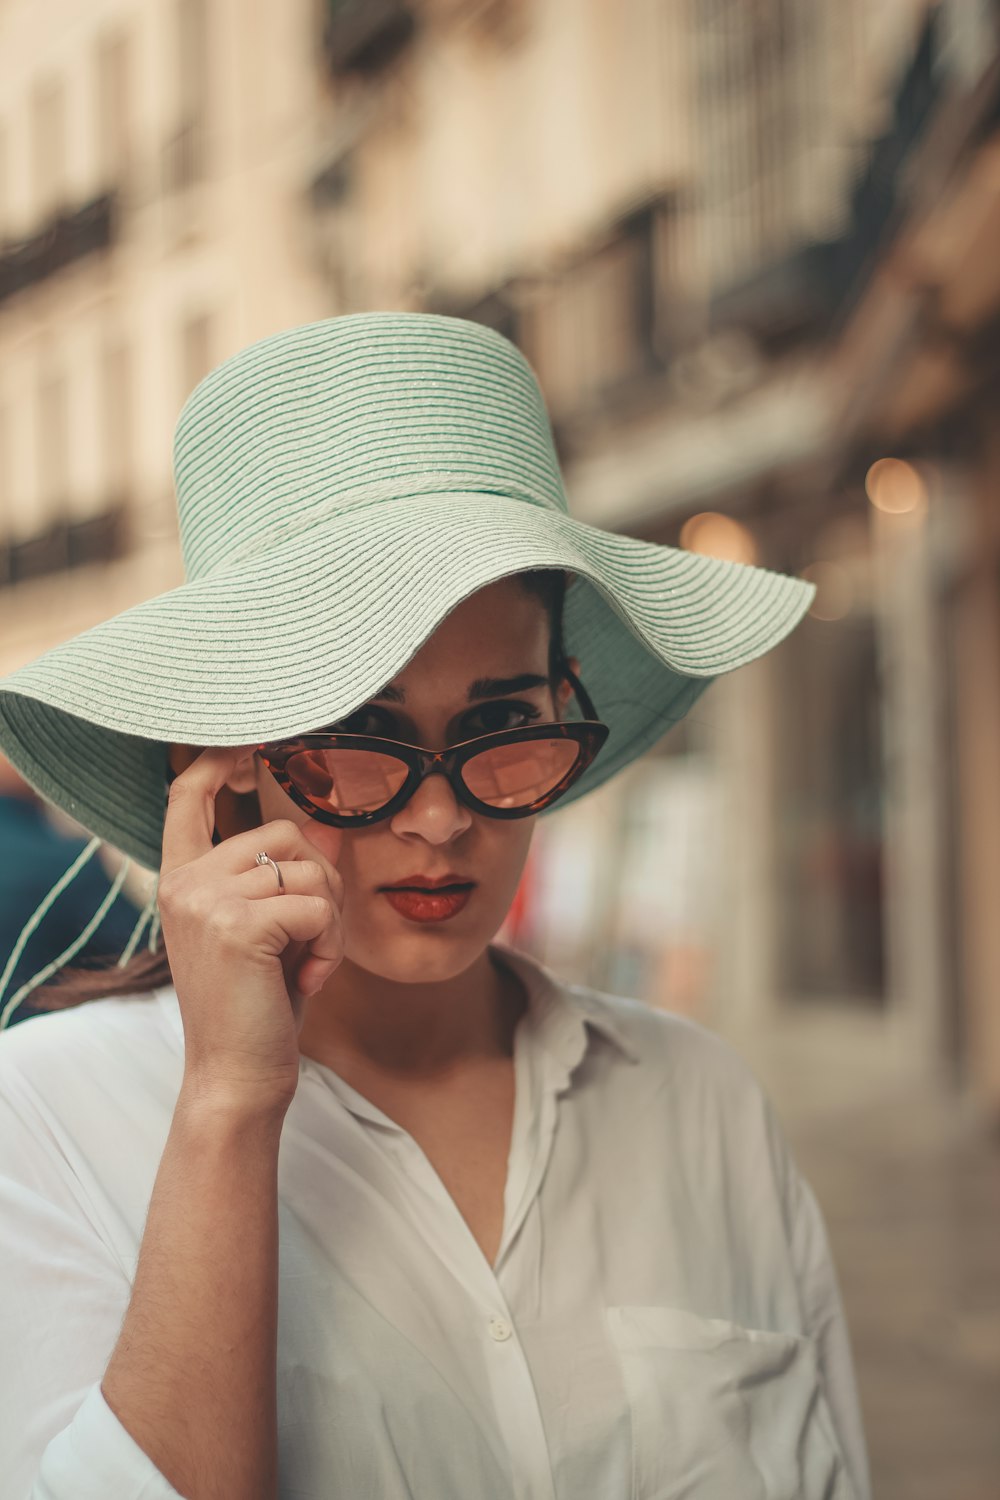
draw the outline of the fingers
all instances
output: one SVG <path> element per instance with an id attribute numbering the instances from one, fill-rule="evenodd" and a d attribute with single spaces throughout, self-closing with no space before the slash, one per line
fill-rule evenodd
<path id="1" fill-rule="evenodd" d="M 289 973 L 299 994 L 307 998 L 318 990 L 341 963 L 344 955 L 344 935 L 341 912 L 343 900 L 343 880 L 339 872 L 324 859 L 305 857 L 283 860 L 280 867 L 285 890 L 279 892 L 273 869 L 268 865 L 256 866 L 238 877 L 238 888 L 250 899 L 276 909 L 274 914 L 292 938 L 305 944 L 304 951 L 293 957 Z M 289 906 L 301 895 L 318 898 L 311 932 L 298 925 L 293 928 L 289 921 Z M 315 921 L 326 917 L 322 930 L 316 931 Z"/>
<path id="2" fill-rule="evenodd" d="M 313 825 L 309 822 L 301 826 L 289 819 L 274 819 L 257 827 L 232 836 L 219 845 L 216 852 L 224 868 L 231 873 L 239 874 L 248 869 L 256 869 L 256 853 L 264 849 L 273 861 L 311 861 L 322 867 L 329 887 L 338 903 L 343 899 L 343 877 L 326 852 L 326 840 L 321 846 L 317 839 L 310 837 Z M 268 869 L 272 884 L 276 884 L 273 870 Z M 283 864 L 282 873 L 287 882 L 286 868 Z M 329 830 L 338 834 L 337 845 L 339 850 L 339 830 Z"/>
<path id="3" fill-rule="evenodd" d="M 320 895 L 329 900 L 331 896 L 329 869 L 323 861 L 309 857 L 298 859 L 278 859 L 282 880 L 280 888 L 272 865 L 253 865 L 238 874 L 233 882 L 233 888 L 246 899 L 257 900 L 280 895 Z M 339 902 L 337 892 L 333 892 L 334 900 Z"/>
<path id="4" fill-rule="evenodd" d="M 280 898 L 280 909 L 274 905 L 278 898 L 268 898 L 251 904 L 254 915 L 266 923 L 273 923 L 273 939 L 277 956 L 287 955 L 289 941 L 307 946 L 308 956 L 335 967 L 344 952 L 338 912 L 329 897 L 318 893 Z M 236 914 L 241 923 L 245 922 L 247 908 L 236 908 Z M 240 925 L 241 937 L 245 929 Z"/>
<path id="5" fill-rule="evenodd" d="M 300 952 L 285 950 L 286 971 L 299 994 L 308 997 L 321 987 L 342 961 L 344 954 L 344 933 L 338 899 L 332 896 L 325 867 L 316 860 L 288 860 L 281 865 L 285 891 L 276 893 L 273 871 L 264 865 L 238 878 L 238 886 L 251 902 L 255 913 L 266 912 L 295 943 L 304 945 Z M 260 888 L 260 875 L 270 875 L 270 883 L 263 892 Z"/>
<path id="6" fill-rule="evenodd" d="M 160 876 L 162 881 L 174 871 L 191 863 L 213 849 L 212 834 L 215 824 L 215 799 L 248 747 L 211 747 L 202 751 L 170 784 L 163 833 Z"/>
<path id="7" fill-rule="evenodd" d="M 250 747 L 208 747 L 171 782 L 164 825 L 160 879 L 161 894 L 167 877 L 174 871 L 214 852 L 213 872 L 223 870 L 234 875 L 254 866 L 256 852 L 265 847 L 272 859 L 315 859 L 325 867 L 331 890 L 340 902 L 344 883 L 335 863 L 342 845 L 342 830 L 310 820 L 301 827 L 291 819 L 274 819 L 258 827 L 231 836 L 215 847 L 212 843 L 216 798 L 239 760 Z"/>
<path id="8" fill-rule="evenodd" d="M 261 1090 L 274 1090 L 277 1077 L 282 1100 L 294 1094 L 300 1060 L 296 1038 L 303 1022 L 303 993 L 314 993 L 344 958 L 340 911 L 344 882 L 328 851 L 339 852 L 340 834 L 324 846 L 293 818 L 277 818 L 212 843 L 217 796 L 251 747 L 208 747 L 185 764 L 190 747 L 182 747 L 181 768 L 171 784 L 164 825 L 159 900 L 162 928 L 184 1019 L 186 1068 L 201 1079 L 224 1080 L 228 1091 L 236 1080 L 244 1090 L 255 1068 Z M 270 863 L 258 865 L 254 856 L 263 849 L 280 868 L 281 887 Z"/>

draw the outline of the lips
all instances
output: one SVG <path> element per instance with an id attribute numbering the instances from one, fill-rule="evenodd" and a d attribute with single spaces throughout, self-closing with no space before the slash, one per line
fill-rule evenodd
<path id="1" fill-rule="evenodd" d="M 460 886 L 427 888 L 406 890 L 398 887 L 389 888 L 384 891 L 388 902 L 401 916 L 419 924 L 446 922 L 463 910 L 471 899 L 474 883 L 467 883 Z"/>
<path id="2" fill-rule="evenodd" d="M 413 891 L 421 895 L 439 894 L 450 895 L 457 891 L 472 891 L 472 880 L 456 880 L 456 882 L 449 882 L 444 885 L 384 885 L 385 891 Z"/>

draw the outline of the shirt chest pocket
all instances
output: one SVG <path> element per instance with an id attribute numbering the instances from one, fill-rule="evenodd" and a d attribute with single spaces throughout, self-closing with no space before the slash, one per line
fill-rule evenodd
<path id="1" fill-rule="evenodd" d="M 805 1335 L 752 1329 L 667 1306 L 622 1305 L 606 1308 L 608 1329 L 619 1358 L 632 1416 L 632 1500 L 835 1500 L 857 1500 L 834 1435 L 817 1368 L 815 1344 Z"/>

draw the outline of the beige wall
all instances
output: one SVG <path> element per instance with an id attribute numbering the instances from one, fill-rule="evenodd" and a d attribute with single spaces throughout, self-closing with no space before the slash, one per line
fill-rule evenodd
<path id="1" fill-rule="evenodd" d="M 338 206 L 330 240 L 351 256 L 349 301 L 364 306 L 407 305 L 422 274 L 431 268 L 437 284 L 474 295 L 510 274 L 546 268 L 635 200 L 662 188 L 677 188 L 682 200 L 673 261 L 680 289 L 700 294 L 799 240 L 837 232 L 864 146 L 884 125 L 884 102 L 927 0 L 896 0 L 873 8 L 854 0 L 801 0 L 799 7 L 720 5 L 711 24 L 693 0 L 515 0 L 510 8 L 522 16 L 512 41 L 500 41 L 447 0 L 425 0 L 419 37 L 377 84 L 340 82 L 328 100 L 329 156 L 354 141 L 352 203 Z M 778 36 L 771 70 L 752 59 L 764 24 Z"/>
<path id="2" fill-rule="evenodd" d="M 684 174 L 686 155 L 682 7 L 641 0 L 614 7 L 591 0 L 544 0 L 528 7 L 522 37 L 508 47 L 453 19 L 453 8 L 429 6 L 424 35 L 385 86 L 377 121 L 366 131 L 357 153 L 358 204 L 352 230 L 364 250 L 365 298 L 371 306 L 406 298 L 411 277 L 426 265 L 447 285 L 476 291 L 516 265 L 521 270 L 585 238 L 593 225 L 651 187 Z M 342 88 L 330 111 L 335 127 L 344 128 L 359 105 L 358 89 Z"/>
<path id="3" fill-rule="evenodd" d="M 43 154 L 56 158 L 49 178 L 61 186 L 58 205 L 70 211 L 112 185 L 120 191 L 119 231 L 112 251 L 91 256 L 0 303 L 0 425 L 4 443 L 0 524 L 16 539 L 38 532 L 55 510 L 78 518 L 102 510 L 127 471 L 139 545 L 155 547 L 175 533 L 170 464 L 173 425 L 189 387 L 207 368 L 256 337 L 328 312 L 328 295 L 311 256 L 305 193 L 316 125 L 314 12 L 310 1 L 207 0 L 202 169 L 187 188 L 170 190 L 171 140 L 199 99 L 180 74 L 178 22 L 182 0 L 9 0 L 0 10 L 0 138 L 3 142 L 7 237 L 35 235 L 58 204 L 48 184 L 36 181 L 38 100 L 55 92 L 65 129 L 61 143 L 48 125 Z M 45 613 L 33 634 L 33 642 L 65 633 L 66 621 Z M 105 590 L 95 582 L 91 605 L 94 621 L 108 612 Z M 127 120 L 109 110 L 101 86 L 113 88 Z M 0 647 L 0 671 L 14 664 L 9 635 Z M 115 38 L 124 38 L 117 61 L 107 59 Z M 135 573 L 135 598 L 149 591 Z M 71 586 L 86 598 L 86 583 Z"/>
<path id="4" fill-rule="evenodd" d="M 1000 881 L 1000 543 L 1000 508 L 996 502 L 1000 477 L 1000 446 L 992 406 L 984 416 L 984 463 L 975 478 L 973 494 L 974 538 L 969 551 L 969 569 L 956 599 L 954 648 L 958 811 L 958 903 L 962 915 L 961 934 L 965 1008 L 962 1018 L 969 1077 L 978 1099 L 989 1108 L 993 1122 L 1000 1123 L 1000 927 L 997 916 Z"/>

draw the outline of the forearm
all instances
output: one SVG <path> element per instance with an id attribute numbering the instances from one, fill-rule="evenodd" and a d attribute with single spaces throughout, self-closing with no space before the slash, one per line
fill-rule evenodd
<path id="1" fill-rule="evenodd" d="M 107 1404 L 165 1477 L 189 1500 L 275 1500 L 277 1485 L 276 1382 L 278 1228 L 277 1169 L 282 1113 L 250 1114 L 187 1096 L 182 1088 L 153 1189 L 131 1297 L 119 1338 L 100 1385 Z"/>

